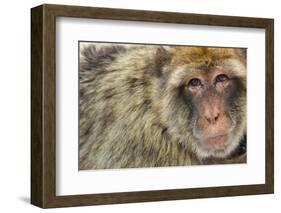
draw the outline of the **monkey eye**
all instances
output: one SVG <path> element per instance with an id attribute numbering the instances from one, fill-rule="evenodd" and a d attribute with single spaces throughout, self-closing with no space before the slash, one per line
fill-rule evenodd
<path id="1" fill-rule="evenodd" d="M 196 78 L 192 79 L 191 79 L 188 84 L 189 86 L 193 87 L 197 87 L 202 85 L 202 83 L 200 79 Z"/>
<path id="2" fill-rule="evenodd" d="M 223 74 L 221 74 L 217 76 L 215 81 L 217 82 L 215 83 L 219 82 L 223 82 L 229 79 L 227 75 Z"/>

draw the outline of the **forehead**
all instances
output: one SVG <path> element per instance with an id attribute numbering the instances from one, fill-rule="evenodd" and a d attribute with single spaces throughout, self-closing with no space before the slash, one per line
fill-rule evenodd
<path id="1" fill-rule="evenodd" d="M 206 66 L 210 65 L 209 66 L 213 63 L 217 61 L 229 59 L 235 59 L 240 61 L 243 62 L 245 61 L 244 57 L 242 53 L 242 49 L 232 48 L 219 48 L 197 47 L 176 47 L 171 49 L 173 56 L 173 57 L 171 61 L 171 65 L 178 65 L 191 64 L 196 63 L 197 65 Z"/>

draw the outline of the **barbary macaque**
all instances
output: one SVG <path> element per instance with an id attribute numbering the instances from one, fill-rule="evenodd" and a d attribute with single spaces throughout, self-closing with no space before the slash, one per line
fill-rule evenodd
<path id="1" fill-rule="evenodd" d="M 79 170 L 97 169 L 158 167 L 229 163 L 246 163 L 246 49 L 178 46 L 102 44 L 88 43 L 82 47 L 80 43 L 80 121 Z"/>

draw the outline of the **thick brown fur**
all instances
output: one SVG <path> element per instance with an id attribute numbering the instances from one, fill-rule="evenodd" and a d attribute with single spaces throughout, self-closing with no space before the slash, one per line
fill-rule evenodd
<path id="1" fill-rule="evenodd" d="M 230 48 L 170 47 L 166 47 L 143 45 L 101 45 L 89 44 L 81 47 L 80 62 L 80 120 L 79 169 L 133 168 L 144 167 L 177 166 L 213 163 L 218 162 L 222 163 L 235 162 L 235 158 L 241 158 L 235 153 L 246 133 L 246 61 L 243 50 Z M 207 156 L 199 150 L 192 134 L 192 123 L 190 111 L 180 96 L 180 89 L 186 77 L 197 68 L 207 71 L 212 66 L 223 66 L 228 67 L 228 71 L 236 73 L 241 80 L 243 88 L 243 93 L 236 102 L 237 102 L 235 119 L 239 121 L 235 134 L 233 145 L 223 158 L 217 160 L 217 156 Z M 245 158 L 240 162 L 245 162 Z"/>

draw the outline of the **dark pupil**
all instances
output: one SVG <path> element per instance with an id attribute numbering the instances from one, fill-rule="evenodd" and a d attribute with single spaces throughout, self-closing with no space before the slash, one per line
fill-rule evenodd
<path id="1" fill-rule="evenodd" d="M 227 80 L 227 76 L 223 74 L 219 75 L 218 75 L 216 79 L 217 82 L 222 82 L 226 80 Z"/>
<path id="2" fill-rule="evenodd" d="M 198 79 L 193 79 L 190 81 L 190 85 L 193 86 L 197 86 L 201 85 L 201 81 Z"/>

